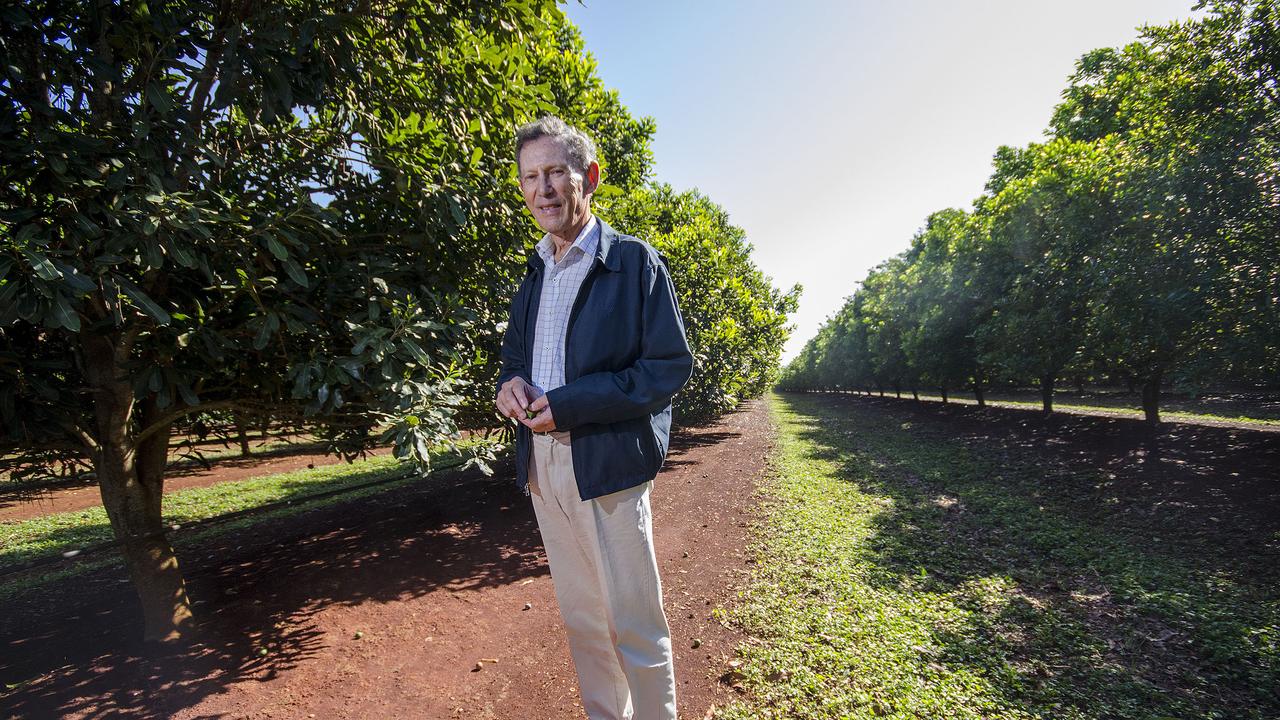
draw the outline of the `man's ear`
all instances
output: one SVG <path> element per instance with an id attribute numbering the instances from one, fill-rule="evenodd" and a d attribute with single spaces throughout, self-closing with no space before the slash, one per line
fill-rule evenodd
<path id="1" fill-rule="evenodd" d="M 599 164 L 593 161 L 588 165 L 584 187 L 584 194 L 588 195 L 594 193 L 600 183 L 601 173 Z"/>

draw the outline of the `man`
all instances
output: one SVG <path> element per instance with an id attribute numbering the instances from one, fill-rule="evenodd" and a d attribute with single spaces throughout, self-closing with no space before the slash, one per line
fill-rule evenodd
<path id="1" fill-rule="evenodd" d="M 501 414 L 518 421 L 516 440 L 517 482 L 532 498 L 588 716 L 594 719 L 670 720 L 676 717 L 675 683 L 669 627 L 662 606 L 660 581 L 652 540 L 649 492 L 667 449 L 673 395 L 688 381 L 693 363 L 664 259 L 647 243 L 619 233 L 591 214 L 590 200 L 601 179 L 594 145 L 584 133 L 551 116 L 523 126 L 517 133 L 516 156 L 524 202 L 545 234 L 529 259 L 527 275 L 514 296 L 503 343 L 497 407 Z"/>

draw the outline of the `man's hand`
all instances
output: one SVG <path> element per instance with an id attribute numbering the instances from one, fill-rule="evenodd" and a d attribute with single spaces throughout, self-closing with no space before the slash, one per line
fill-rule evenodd
<path id="1" fill-rule="evenodd" d="M 517 376 L 503 383 L 496 399 L 496 403 L 499 413 L 506 417 L 519 421 L 527 420 L 527 411 L 533 398 L 537 396 L 537 390 L 522 378 Z"/>
<path id="2" fill-rule="evenodd" d="M 530 403 L 527 409 L 533 417 L 523 417 L 519 420 L 534 432 L 542 433 L 555 430 L 555 423 L 546 394 L 539 396 Z"/>

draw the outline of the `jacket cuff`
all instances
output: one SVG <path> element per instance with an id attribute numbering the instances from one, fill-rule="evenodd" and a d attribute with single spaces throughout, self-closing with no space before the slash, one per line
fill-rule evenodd
<path id="1" fill-rule="evenodd" d="M 570 430 L 582 423 L 580 409 L 574 399 L 572 392 L 567 389 L 567 385 L 552 390 L 546 393 L 547 402 L 555 423 L 556 430 L 561 431 Z"/>

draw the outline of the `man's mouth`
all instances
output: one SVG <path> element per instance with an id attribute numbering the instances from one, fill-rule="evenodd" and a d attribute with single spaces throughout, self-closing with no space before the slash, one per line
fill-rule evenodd
<path id="1" fill-rule="evenodd" d="M 562 205 L 560 204 L 551 204 L 547 205 L 539 206 L 538 211 L 542 214 L 555 214 L 561 209 Z"/>

